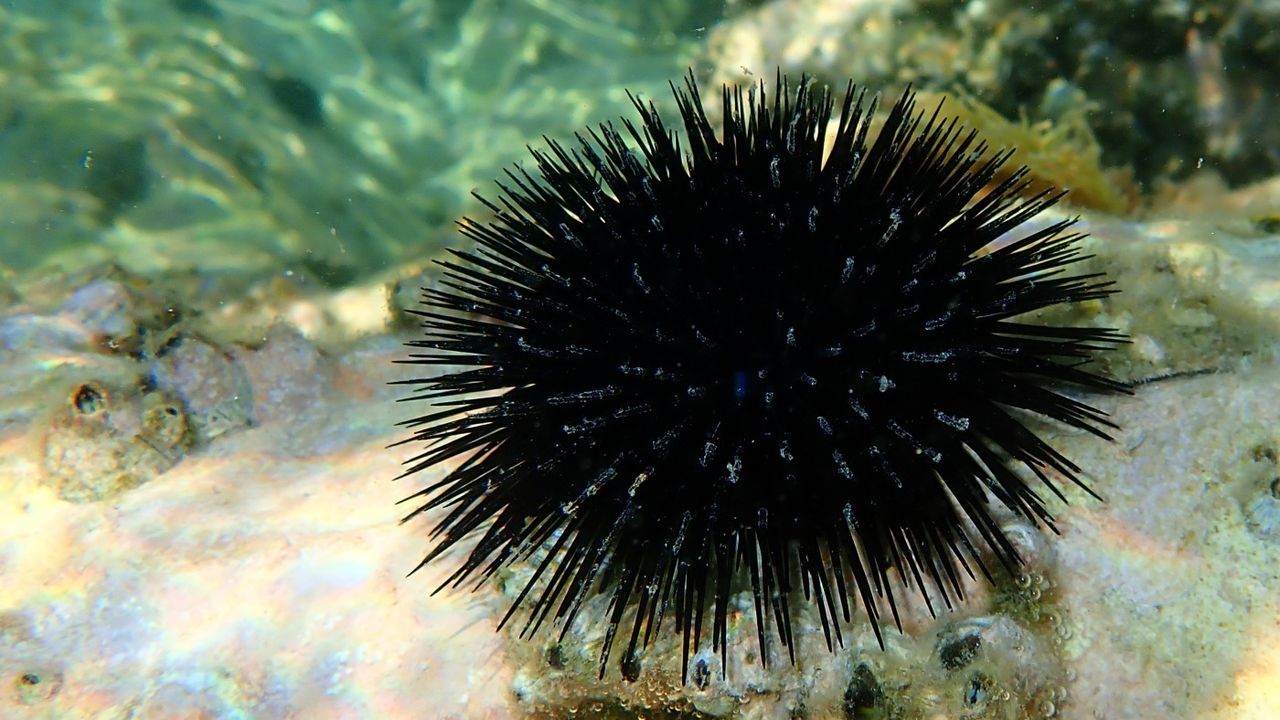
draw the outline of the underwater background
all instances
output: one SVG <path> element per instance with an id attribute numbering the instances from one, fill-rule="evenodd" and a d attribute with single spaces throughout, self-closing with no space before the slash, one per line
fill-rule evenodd
<path id="1" fill-rule="evenodd" d="M 576 0 L 0 0 L 0 718 L 1280 718 L 1280 374 L 1275 366 L 1280 309 L 1280 2 L 1229 2 L 834 0 L 592 2 Z M 1105 400 L 1123 430 L 1112 445 L 1060 428 L 1045 431 L 1053 446 L 1080 463 L 1105 504 L 1076 491 L 1054 509 L 1060 533 L 1025 537 L 1029 568 L 934 619 L 910 606 L 889 649 L 826 651 L 818 635 L 793 667 L 754 668 L 685 685 L 659 656 L 640 682 L 597 678 L 591 637 L 578 650 L 496 626 L 519 582 L 431 596 L 448 567 L 405 578 L 426 549 L 428 523 L 397 524 L 407 509 L 394 503 L 421 486 L 392 482 L 410 451 L 385 447 L 402 438 L 398 359 L 417 324 L 403 312 L 441 278 L 432 262 L 463 243 L 454 222 L 489 212 L 474 198 L 545 142 L 635 113 L 628 92 L 673 113 L 669 84 L 691 70 L 717 113 L 719 85 L 771 83 L 778 71 L 842 89 L 848 79 L 890 98 L 911 87 L 1027 164 L 1035 186 L 1070 189 L 1050 219 L 1080 215 L 1092 259 L 1124 292 L 1088 307 L 1087 323 L 1123 329 L 1134 342 L 1106 355 L 1107 370 L 1139 385 L 1135 397 Z M 744 622 L 730 637 L 754 643 L 755 628 Z"/>

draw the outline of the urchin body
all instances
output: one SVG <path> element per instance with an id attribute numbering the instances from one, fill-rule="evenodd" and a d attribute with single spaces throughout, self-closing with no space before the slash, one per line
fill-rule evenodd
<path id="1" fill-rule="evenodd" d="M 424 337 L 408 362 L 449 367 L 443 375 L 411 381 L 436 408 L 407 423 L 427 448 L 408 463 L 407 475 L 455 457 L 462 461 L 440 481 L 411 496 L 442 512 L 427 563 L 474 532 L 479 538 L 449 583 L 485 578 L 513 562 L 531 562 L 534 572 L 511 609 L 526 608 L 528 633 L 554 618 L 566 630 L 589 593 L 610 595 L 601 673 L 620 629 L 629 657 L 665 625 L 683 635 L 685 661 L 706 636 L 724 654 L 731 587 L 740 582 L 751 588 L 763 646 L 767 617 L 790 649 L 792 602 L 815 603 L 832 646 L 858 603 L 876 628 L 884 606 L 896 613 L 888 569 L 894 566 L 913 590 L 950 604 L 986 550 L 1012 568 L 1019 559 L 990 512 L 993 501 L 1041 524 L 1051 520 L 1038 489 L 1058 493 L 1053 474 L 1079 484 L 1077 468 L 1025 427 L 1025 410 L 1105 437 L 1106 416 L 1060 390 L 1117 391 L 1119 386 L 1078 366 L 1122 337 L 1109 329 L 1031 325 L 1018 317 L 1046 307 L 1104 297 L 1111 290 L 1095 275 L 1065 273 L 1079 258 L 1067 221 L 1018 230 L 1058 198 L 1047 194 L 1021 200 L 1023 171 L 996 183 L 996 171 L 1006 159 L 941 117 L 916 115 L 910 91 L 893 106 L 873 140 L 869 128 L 875 104 L 849 86 L 835 124 L 831 94 L 780 80 L 776 93 L 724 89 L 724 121 L 718 133 L 706 119 L 693 79 L 676 92 L 683 125 L 682 143 L 651 106 L 636 102 L 640 123 L 599 127 L 569 149 L 553 142 L 534 154 L 537 172 L 511 171 L 489 223 L 462 223 L 476 247 L 446 264 L 445 289 L 425 291 Z M 1040 480 L 1035 489 L 1010 468 L 1020 463 Z"/>

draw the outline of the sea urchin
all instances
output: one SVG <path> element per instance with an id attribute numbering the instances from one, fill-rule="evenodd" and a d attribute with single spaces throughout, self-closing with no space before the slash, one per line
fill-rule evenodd
<path id="1" fill-rule="evenodd" d="M 1019 317 L 1042 308 L 1104 297 L 1112 291 L 1099 274 L 1063 274 L 1080 257 L 1068 220 L 1020 228 L 1061 196 L 1047 192 L 1024 199 L 1026 168 L 996 180 L 1011 151 L 994 152 L 953 120 L 914 112 L 914 94 L 905 91 L 869 140 L 876 102 L 849 84 L 833 128 L 833 94 L 779 77 L 776 92 L 724 88 L 724 119 L 717 137 L 691 75 L 676 93 L 685 145 L 651 105 L 632 98 L 640 119 L 592 129 L 570 149 L 553 141 L 533 154 L 537 173 L 509 169 L 490 222 L 462 221 L 461 230 L 477 247 L 445 263 L 443 289 L 425 289 L 424 337 L 406 362 L 447 368 L 441 375 L 404 381 L 435 409 L 405 423 L 426 447 L 406 464 L 405 476 L 454 458 L 460 461 L 443 479 L 409 497 L 442 512 L 425 565 L 475 532 L 476 544 L 442 588 L 484 579 L 514 562 L 531 562 L 531 576 L 504 619 L 528 603 L 524 633 L 534 633 L 550 617 L 566 632 L 590 593 L 608 593 L 601 675 L 619 628 L 628 634 L 626 660 L 671 617 L 682 636 L 685 670 L 710 611 L 710 641 L 724 656 L 731 589 L 749 581 L 763 652 L 769 618 L 794 659 L 791 603 L 801 596 L 816 606 L 832 648 L 856 596 L 878 634 L 883 602 L 898 619 L 889 567 L 929 602 L 929 586 L 950 606 L 986 551 L 1012 569 L 1020 560 L 989 509 L 994 501 L 1037 523 L 1051 524 L 1043 499 L 1011 466 L 1020 465 L 1057 496 L 1053 474 L 1083 487 L 1077 466 L 1042 441 L 1024 422 L 1028 411 L 1107 438 L 1107 415 L 1059 390 L 1119 391 L 1120 384 L 1080 368 L 1094 353 L 1124 341 L 1116 330 L 1028 323 Z"/>

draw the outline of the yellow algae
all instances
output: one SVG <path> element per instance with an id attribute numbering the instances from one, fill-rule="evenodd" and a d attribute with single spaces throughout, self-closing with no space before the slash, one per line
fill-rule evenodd
<path id="1" fill-rule="evenodd" d="M 994 150 L 1004 147 L 1015 148 L 1014 157 L 999 171 L 998 180 L 1013 173 L 1019 166 L 1026 165 L 1030 171 L 1028 178 L 1033 182 L 1028 191 L 1032 194 L 1051 187 L 1071 190 L 1066 200 L 1072 204 L 1112 213 L 1124 213 L 1133 207 L 1136 198 L 1122 172 L 1102 168 L 1101 147 L 1087 122 L 1083 108 L 1068 112 L 1057 122 L 1046 120 L 1032 122 L 1025 117 L 1010 121 L 992 108 L 966 93 L 946 93 L 920 92 L 916 107 L 928 113 L 942 101 L 942 117 L 957 117 L 965 126 L 976 130 Z"/>

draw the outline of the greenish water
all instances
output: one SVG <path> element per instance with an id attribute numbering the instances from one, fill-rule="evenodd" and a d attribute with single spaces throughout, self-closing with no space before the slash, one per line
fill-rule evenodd
<path id="1" fill-rule="evenodd" d="M 506 2 L 377 2 L 321 3 L 296 0 L 179 0 L 31 2 L 0 2 L 0 262 L 14 272 L 115 262 L 142 274 L 185 272 L 261 277 L 287 268 L 324 286 L 339 286 L 426 256 L 452 240 L 452 220 L 477 206 L 469 195 L 525 156 L 524 145 L 544 134 L 565 138 L 582 126 L 625 113 L 629 104 L 621 88 L 664 97 L 665 83 L 697 58 L 700 40 L 720 13 L 719 3 L 625 3 L 615 6 L 557 0 Z"/>
<path id="2" fill-rule="evenodd" d="M 489 192 L 502 169 L 527 158 L 524 146 L 631 113 L 624 88 L 669 107 L 666 83 L 692 68 L 705 85 L 770 78 L 777 68 L 841 86 L 848 79 L 892 93 L 905 84 L 974 97 L 1007 118 L 1064 123 L 1084 116 L 1102 151 L 1102 164 L 1126 174 L 1135 196 L 1206 167 L 1235 185 L 1266 177 L 1280 168 L 1273 112 L 1280 56 L 1275 8 L 1264 3 L 1048 3 L 1031 10 L 1012 2 L 795 3 L 791 2 L 591 2 L 587 0 L 483 0 L 320 3 L 309 0 L 8 0 L 0 7 L 0 265 L 22 278 L 41 268 L 118 264 L 143 275 L 186 273 L 240 278 L 225 290 L 234 294 L 284 269 L 321 287 L 343 286 L 431 256 L 455 240 L 451 223 L 477 207 L 471 191 Z"/>

